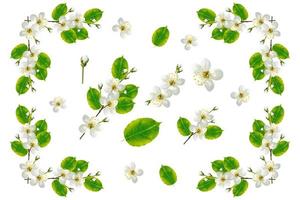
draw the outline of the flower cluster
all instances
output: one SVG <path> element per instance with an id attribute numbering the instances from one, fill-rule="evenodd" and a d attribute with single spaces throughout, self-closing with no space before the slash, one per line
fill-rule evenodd
<path id="1" fill-rule="evenodd" d="M 150 105 L 151 104 L 159 107 L 162 106 L 169 107 L 170 103 L 169 98 L 174 95 L 178 95 L 180 93 L 180 89 L 179 86 L 183 85 L 185 81 L 185 80 L 179 77 L 179 74 L 183 71 L 181 66 L 177 65 L 174 73 L 170 73 L 164 77 L 163 78 L 163 83 L 161 87 L 156 86 L 151 94 L 151 99 L 147 100 L 145 104 Z"/>
<path id="2" fill-rule="evenodd" d="M 197 112 L 196 113 L 196 117 L 194 118 L 195 124 L 193 124 L 186 118 L 180 117 L 177 122 L 177 128 L 180 134 L 186 137 L 188 137 L 187 138 L 184 143 L 185 145 L 192 137 L 195 139 L 201 139 L 205 137 L 205 138 L 210 140 L 219 138 L 220 137 L 223 131 L 219 126 L 215 125 L 214 116 L 211 114 L 219 108 L 215 107 L 210 110 L 204 109 L 203 109 Z"/>
<path id="3" fill-rule="evenodd" d="M 106 85 L 98 85 L 98 88 L 94 88 L 90 87 L 87 93 L 87 100 L 90 107 L 94 110 L 98 110 L 97 114 L 94 116 L 83 115 L 83 120 L 84 124 L 80 125 L 79 130 L 82 134 L 80 139 L 87 133 L 95 137 L 100 130 L 100 125 L 104 122 L 108 122 L 108 118 L 99 119 L 99 115 L 103 112 L 105 116 L 109 115 L 114 113 L 125 114 L 129 112 L 133 109 L 134 105 L 134 99 L 138 93 L 138 87 L 132 84 L 123 84 L 124 81 L 129 79 L 130 75 L 136 72 L 136 68 L 129 68 L 127 60 L 123 57 L 118 57 L 114 62 L 112 66 L 112 74 L 113 78 L 107 81 Z"/>

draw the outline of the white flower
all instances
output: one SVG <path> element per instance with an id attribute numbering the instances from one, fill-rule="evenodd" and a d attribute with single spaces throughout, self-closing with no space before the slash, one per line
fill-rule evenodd
<path id="1" fill-rule="evenodd" d="M 167 75 L 163 78 L 164 83 L 162 87 L 163 88 L 169 90 L 170 90 L 170 92 L 174 95 L 180 94 L 179 93 L 180 91 L 179 86 L 184 84 L 185 80 L 180 78 L 179 79 L 178 73 L 171 73 Z"/>
<path id="2" fill-rule="evenodd" d="M 136 167 L 135 163 L 132 162 L 129 166 L 126 166 L 125 171 L 125 176 L 126 176 L 128 180 L 132 180 L 133 183 L 136 183 L 138 179 L 138 176 L 141 176 L 143 174 L 143 170 L 141 169 L 136 169 Z"/>
<path id="3" fill-rule="evenodd" d="M 181 39 L 181 41 L 184 45 L 184 47 L 186 50 L 190 50 L 192 46 L 197 46 L 197 38 L 192 35 L 186 35 L 185 38 Z"/>
<path id="4" fill-rule="evenodd" d="M 69 28 L 83 28 L 83 25 L 84 19 L 80 13 L 76 13 L 71 15 L 69 20 L 70 22 L 69 26 L 71 27 Z"/>
<path id="5" fill-rule="evenodd" d="M 232 15 L 229 13 L 225 12 L 220 14 L 215 18 L 215 20 L 217 24 L 217 28 L 224 28 L 222 27 L 230 28 L 232 25 Z"/>
<path id="6" fill-rule="evenodd" d="M 236 99 L 236 104 L 239 106 L 243 104 L 241 103 L 245 103 L 248 102 L 250 96 L 249 93 L 248 89 L 246 89 L 242 86 L 240 86 L 238 92 L 233 92 L 231 93 L 231 97 L 234 99 Z"/>
<path id="7" fill-rule="evenodd" d="M 28 138 L 26 142 L 24 143 L 24 147 L 29 150 L 30 150 L 31 155 L 32 154 L 36 154 L 38 152 L 40 148 L 38 144 L 38 141 L 35 136 L 34 137 Z"/>
<path id="8" fill-rule="evenodd" d="M 119 18 L 118 20 L 118 24 L 114 25 L 112 28 L 112 29 L 114 32 L 118 32 L 118 31 L 120 32 L 120 36 L 123 38 L 127 37 L 126 36 L 126 35 L 130 35 L 131 31 L 131 26 L 129 22 L 128 21 L 124 21 L 123 18 Z"/>
<path id="9" fill-rule="evenodd" d="M 45 14 L 44 12 L 40 12 L 37 17 L 37 15 L 32 15 L 31 14 L 30 19 L 34 24 L 38 25 L 37 26 L 40 30 L 47 26 L 48 21 L 47 20 L 46 18 L 45 20 Z"/>
<path id="10" fill-rule="evenodd" d="M 53 110 L 54 112 L 58 112 L 61 108 L 65 108 L 66 107 L 65 102 L 65 100 L 63 98 L 59 97 L 55 97 L 51 102 L 50 100 L 50 105 L 53 106 Z"/>
<path id="11" fill-rule="evenodd" d="M 277 22 L 273 22 L 269 25 L 265 24 L 262 26 L 262 31 L 264 35 L 267 39 L 274 39 L 274 37 L 275 37 L 278 36 L 276 37 L 280 36 L 280 32 L 277 30 L 278 26 L 278 23 Z"/>
<path id="12" fill-rule="evenodd" d="M 270 149 L 274 149 L 276 147 L 276 143 L 274 142 L 273 142 L 272 138 L 266 136 L 266 137 L 263 138 L 262 143 L 261 149 L 264 154 L 269 154 L 270 150 Z"/>
<path id="13" fill-rule="evenodd" d="M 84 180 L 83 175 L 82 173 L 72 173 L 72 178 L 70 180 L 71 185 L 74 186 L 78 187 L 82 185 Z"/>
<path id="14" fill-rule="evenodd" d="M 59 19 L 59 24 L 58 22 L 55 26 L 58 31 L 61 32 L 69 29 L 71 25 L 71 22 L 67 20 L 65 16 L 61 16 Z"/>
<path id="15" fill-rule="evenodd" d="M 27 60 L 27 61 L 22 63 L 20 69 L 21 73 L 26 76 L 35 75 L 36 71 L 35 70 L 35 62 L 33 61 Z"/>
<path id="16" fill-rule="evenodd" d="M 262 15 L 261 13 L 257 12 L 255 14 L 256 18 L 253 20 L 253 23 L 254 27 L 259 28 L 260 28 L 270 20 L 270 16 L 268 15 Z"/>
<path id="17" fill-rule="evenodd" d="M 35 129 L 36 129 L 35 125 L 31 125 L 27 124 L 21 127 L 22 138 L 28 139 L 36 137 L 35 136 Z"/>
<path id="18" fill-rule="evenodd" d="M 45 187 L 45 182 L 46 182 L 48 178 L 47 173 L 40 170 L 37 170 L 33 172 L 33 178 L 30 179 L 30 184 L 33 186 L 38 184 L 41 188 Z"/>
<path id="19" fill-rule="evenodd" d="M 105 86 L 105 91 L 109 94 L 111 94 L 115 96 L 116 97 L 120 96 L 119 95 L 119 92 L 125 88 L 125 86 L 120 83 L 120 80 L 116 79 L 112 79 L 108 81 L 106 87 Z"/>
<path id="20" fill-rule="evenodd" d="M 241 21 L 241 18 L 239 16 L 235 16 L 232 22 L 232 26 L 230 28 L 231 30 L 236 31 L 242 31 L 246 28 L 245 23 L 244 25 Z"/>
<path id="21" fill-rule="evenodd" d="M 278 172 L 276 171 L 280 168 L 280 164 L 276 163 L 273 162 L 275 161 L 269 161 L 267 162 L 266 162 L 263 169 L 269 174 L 270 174 L 273 179 L 276 179 L 278 176 Z"/>
<path id="22" fill-rule="evenodd" d="M 84 124 L 80 125 L 79 130 L 82 133 L 87 133 L 85 132 L 89 131 L 90 135 L 94 137 L 96 136 L 97 132 L 101 131 L 100 130 L 100 125 L 99 120 L 95 117 L 90 117 L 86 115 L 85 116 L 84 114 L 83 119 Z"/>
<path id="23" fill-rule="evenodd" d="M 228 172 L 222 173 L 224 172 L 218 172 L 217 175 L 216 181 L 218 184 L 219 185 L 223 187 L 229 186 L 232 179 L 232 174 Z"/>
<path id="24" fill-rule="evenodd" d="M 207 109 L 203 109 L 197 112 L 196 113 L 196 118 L 195 116 L 194 120 L 199 123 L 203 126 L 205 127 L 209 124 L 207 123 L 211 123 L 212 122 L 214 117 L 213 116 L 210 111 L 206 110 Z"/>
<path id="25" fill-rule="evenodd" d="M 255 172 L 253 176 L 253 180 L 256 184 L 255 185 L 257 188 L 261 186 L 262 184 L 267 185 L 271 184 L 270 183 L 269 179 L 267 178 L 268 172 L 267 172 L 263 170 L 258 170 L 260 171 Z"/>
<path id="26" fill-rule="evenodd" d="M 22 36 L 26 37 L 26 39 L 30 40 L 35 39 L 36 33 L 37 35 L 38 27 L 38 26 L 34 24 L 32 25 L 27 22 L 23 22 L 22 25 L 23 30 L 20 32 L 20 36 Z"/>
<path id="27" fill-rule="evenodd" d="M 213 80 L 220 80 L 223 76 L 223 72 L 219 69 L 213 70 L 209 68 L 211 68 L 211 64 L 209 60 L 208 59 L 204 59 L 201 64 L 197 66 L 193 77 L 196 83 L 201 86 L 204 85 L 208 91 L 212 91 L 214 87 L 214 83 Z"/>
<path id="28" fill-rule="evenodd" d="M 20 168 L 23 170 L 22 175 L 23 178 L 26 179 L 30 177 L 31 176 L 33 175 L 31 174 L 38 170 L 37 166 L 34 161 L 31 161 L 29 160 L 24 163 L 20 164 Z"/>
<path id="29" fill-rule="evenodd" d="M 172 94 L 170 90 L 162 89 L 158 87 L 156 87 L 155 86 L 153 94 L 152 92 L 151 95 L 151 102 L 152 104 L 157 106 L 159 107 L 163 105 L 163 106 L 168 107 L 170 106 L 170 103 L 168 99 Z"/>
<path id="30" fill-rule="evenodd" d="M 267 138 L 272 139 L 277 139 L 279 136 L 280 129 L 279 128 L 276 124 L 271 124 L 269 125 L 265 125 L 264 130 L 265 128 L 265 136 L 263 137 Z"/>
<path id="31" fill-rule="evenodd" d="M 40 53 L 40 50 L 36 47 L 38 46 L 32 46 L 29 51 L 24 52 L 23 56 L 29 60 L 31 61 L 35 61 L 35 63 L 38 59 L 38 57 Z"/>
<path id="32" fill-rule="evenodd" d="M 196 125 L 191 125 L 189 128 L 189 129 L 193 134 L 194 132 L 194 136 L 193 137 L 195 140 L 199 138 L 200 139 L 202 139 L 203 138 L 205 133 L 207 129 L 205 125 L 204 127 L 203 125 L 199 123 L 195 126 Z"/>
<path id="33" fill-rule="evenodd" d="M 107 114 L 114 113 L 117 105 L 118 103 L 118 95 L 109 94 L 107 97 L 101 97 L 100 100 L 101 105 L 105 106 L 104 107 L 103 110 L 104 114 Z"/>
<path id="34" fill-rule="evenodd" d="M 67 181 L 71 179 L 72 178 L 72 174 L 67 170 L 65 170 L 61 168 L 60 168 L 53 174 L 57 177 L 59 177 L 59 181 L 61 184 L 65 184 L 66 182 Z"/>
<path id="35" fill-rule="evenodd" d="M 246 173 L 243 169 L 239 168 L 241 169 L 237 169 L 231 170 L 232 177 L 235 184 L 239 184 L 241 182 L 241 178 L 245 176 L 246 174 Z"/>
<path id="36" fill-rule="evenodd" d="M 266 45 L 266 46 L 263 47 L 261 51 L 262 59 L 264 62 L 271 60 L 272 60 L 277 57 L 277 53 L 274 51 L 270 50 L 270 47 Z"/>
<path id="37" fill-rule="evenodd" d="M 276 76 L 279 72 L 280 68 L 279 67 L 279 62 L 273 60 L 269 60 L 265 62 L 265 64 L 266 68 L 265 68 L 264 72 L 266 75 L 270 75 L 272 77 Z"/>

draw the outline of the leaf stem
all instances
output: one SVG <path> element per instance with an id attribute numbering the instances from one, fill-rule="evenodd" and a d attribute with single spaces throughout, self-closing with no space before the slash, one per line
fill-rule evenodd
<path id="1" fill-rule="evenodd" d="M 196 132 L 191 132 L 191 133 L 187 139 L 185 140 L 183 144 L 185 145 L 191 138 L 195 133 Z"/>

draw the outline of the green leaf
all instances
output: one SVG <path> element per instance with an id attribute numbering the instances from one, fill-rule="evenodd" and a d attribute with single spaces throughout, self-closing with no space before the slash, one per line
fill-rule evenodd
<path id="1" fill-rule="evenodd" d="M 76 33 L 73 29 L 71 29 L 61 32 L 61 38 L 67 43 L 71 43 L 69 44 L 74 43 L 75 43 L 77 38 L 77 34 Z"/>
<path id="2" fill-rule="evenodd" d="M 252 145 L 256 147 L 260 147 L 262 145 L 262 141 L 264 136 L 262 133 L 258 132 L 251 132 L 249 136 L 249 140 Z"/>
<path id="3" fill-rule="evenodd" d="M 133 146 L 142 146 L 147 144 L 153 141 L 157 136 L 159 132 L 159 127 L 160 123 L 150 118 L 140 118 L 135 120 L 134 120 L 128 124 L 124 131 L 124 136 L 127 143 Z"/>
<path id="4" fill-rule="evenodd" d="M 61 168 L 72 171 L 75 169 L 76 165 L 77 161 L 76 163 L 76 159 L 77 158 L 73 157 L 69 156 L 71 157 L 66 157 L 61 163 Z"/>
<path id="5" fill-rule="evenodd" d="M 216 139 L 221 136 L 221 135 L 223 131 L 219 126 L 214 125 L 210 125 L 207 127 L 207 131 L 205 133 L 205 138 L 211 140 Z"/>
<path id="6" fill-rule="evenodd" d="M 55 7 L 52 12 L 52 18 L 55 20 L 59 20 L 60 17 L 66 15 L 68 11 L 67 5 L 64 3 L 62 4 L 60 4 Z"/>
<path id="7" fill-rule="evenodd" d="M 20 44 L 19 44 L 13 48 L 13 50 L 11 52 L 11 58 L 16 59 L 20 59 L 22 58 L 25 51 L 27 51 L 28 48 L 26 44 L 22 43 Z"/>
<path id="8" fill-rule="evenodd" d="M 224 166 L 224 161 L 222 160 L 216 160 L 212 162 L 211 165 L 212 169 L 216 172 L 226 172 L 226 170 Z"/>
<path id="9" fill-rule="evenodd" d="M 253 68 L 252 75 L 255 81 L 256 80 L 262 80 L 265 76 L 265 72 L 264 74 L 265 68 L 264 64 L 262 67 L 257 68 Z"/>
<path id="10" fill-rule="evenodd" d="M 48 74 L 47 69 L 38 67 L 37 65 L 35 68 L 36 74 L 35 72 L 35 77 L 40 80 L 46 80 Z"/>
<path id="11" fill-rule="evenodd" d="M 238 40 L 239 36 L 239 32 L 237 31 L 233 31 L 229 29 L 225 31 L 224 36 L 224 42 L 229 44 L 233 43 Z"/>
<path id="12" fill-rule="evenodd" d="M 100 180 L 97 178 L 93 176 L 89 176 L 85 178 L 84 184 L 85 188 L 91 191 L 96 192 L 101 191 L 99 190 L 103 189 L 103 186 Z"/>
<path id="13" fill-rule="evenodd" d="M 101 95 L 101 93 L 98 89 L 90 87 L 87 93 L 87 100 L 90 107 L 94 110 L 99 110 L 101 107 L 100 99 Z"/>
<path id="14" fill-rule="evenodd" d="M 97 8 L 92 8 L 94 9 L 89 9 L 89 10 L 85 12 L 84 16 L 85 20 L 85 22 L 89 24 L 93 24 L 97 22 L 101 19 L 103 12 L 102 10 L 101 12 L 101 10 Z"/>
<path id="15" fill-rule="evenodd" d="M 167 42 L 169 38 L 169 31 L 166 25 L 165 27 L 161 27 L 155 30 L 155 31 L 152 36 L 152 43 L 156 46 L 160 47 L 164 46 Z"/>
<path id="16" fill-rule="evenodd" d="M 41 53 L 38 55 L 37 66 L 44 69 L 49 68 L 51 64 L 51 60 L 49 56 L 45 53 L 41 52 L 43 53 Z"/>
<path id="17" fill-rule="evenodd" d="M 40 120 L 36 122 L 35 125 L 35 133 L 37 134 L 42 132 L 47 131 L 48 126 L 46 120 Z"/>
<path id="18" fill-rule="evenodd" d="M 181 117 L 180 117 L 177 122 L 177 128 L 180 134 L 184 136 L 189 136 L 191 134 L 190 129 L 189 130 L 191 124 L 189 120 L 185 118 Z"/>
<path id="19" fill-rule="evenodd" d="M 16 115 L 17 119 L 21 124 L 25 124 L 30 122 L 32 119 L 30 115 L 30 112 L 29 111 L 25 106 L 19 105 L 16 110 Z"/>
<path id="20" fill-rule="evenodd" d="M 271 90 L 276 94 L 277 94 L 281 95 L 284 91 L 284 89 L 285 89 L 283 80 L 278 76 L 273 76 L 275 77 L 271 77 L 270 80 Z"/>
<path id="21" fill-rule="evenodd" d="M 67 195 L 68 191 L 68 189 L 66 185 L 60 183 L 59 180 L 54 180 L 51 185 L 52 185 L 52 188 L 53 190 L 57 195 L 65 197 Z"/>
<path id="22" fill-rule="evenodd" d="M 270 113 L 269 118 L 270 122 L 275 123 L 273 124 L 277 124 L 281 123 L 284 117 L 284 109 L 281 105 L 277 105 L 279 106 L 275 106 L 274 109 L 273 107 Z"/>
<path id="23" fill-rule="evenodd" d="M 137 96 L 138 92 L 138 87 L 132 84 L 127 84 L 129 85 L 126 85 L 124 89 L 120 92 L 120 97 L 127 97 L 133 99 Z"/>
<path id="24" fill-rule="evenodd" d="M 120 114 L 125 114 L 129 112 L 133 109 L 134 105 L 134 103 L 131 98 L 125 97 L 121 97 L 118 99 L 118 103 L 116 107 L 116 112 Z"/>
<path id="25" fill-rule="evenodd" d="M 165 183 L 167 185 L 171 185 L 175 184 L 177 180 L 177 176 L 176 173 L 171 167 L 162 165 L 159 171 L 160 177 L 164 184 Z"/>
<path id="26" fill-rule="evenodd" d="M 234 169 L 238 169 L 239 168 L 239 164 L 238 160 L 233 157 L 228 156 L 230 157 L 225 157 L 224 160 L 224 166 L 227 171 L 230 171 Z"/>
<path id="27" fill-rule="evenodd" d="M 11 148 L 17 155 L 22 156 L 22 157 L 27 155 L 28 151 L 25 147 L 24 147 L 22 142 L 18 140 L 11 142 Z"/>
<path id="28" fill-rule="evenodd" d="M 197 14 L 199 19 L 205 23 L 209 24 L 213 24 L 215 21 L 216 16 L 215 12 L 210 9 L 206 8 L 203 8 L 199 10 L 198 9 Z"/>
<path id="29" fill-rule="evenodd" d="M 36 135 L 38 142 L 39 146 L 41 147 L 45 147 L 49 144 L 51 140 L 51 136 L 49 132 L 43 131 L 45 132 L 41 132 Z"/>
<path id="30" fill-rule="evenodd" d="M 198 189 L 203 192 L 211 191 L 211 190 L 215 188 L 216 184 L 215 179 L 214 177 L 206 177 L 202 178 L 198 183 L 197 188 Z"/>
<path id="31" fill-rule="evenodd" d="M 261 53 L 257 52 L 255 53 L 251 56 L 249 60 L 249 64 L 251 68 L 261 68 L 264 64 L 264 62 L 263 62 Z"/>
<path id="32" fill-rule="evenodd" d="M 86 28 L 73 28 L 73 29 L 76 34 L 76 38 L 79 40 L 84 40 L 88 38 L 89 37 L 88 32 Z"/>
<path id="33" fill-rule="evenodd" d="M 277 146 L 272 150 L 273 155 L 277 156 L 281 156 L 282 155 L 286 152 L 287 152 L 287 151 L 289 147 L 289 142 L 288 142 L 284 140 L 280 140 L 282 141 L 278 142 Z"/>
<path id="34" fill-rule="evenodd" d="M 19 95 L 24 94 L 29 90 L 31 82 L 31 79 L 30 78 L 25 76 L 22 76 L 17 80 L 16 85 L 16 90 Z"/>
<path id="35" fill-rule="evenodd" d="M 232 191 L 232 192 L 234 196 L 235 197 L 243 195 L 247 190 L 248 188 L 248 182 L 245 180 L 240 180 L 242 181 L 238 184 L 233 186 Z"/>
<path id="36" fill-rule="evenodd" d="M 253 131 L 256 132 L 262 133 L 264 136 L 265 132 L 265 123 L 263 121 L 259 120 L 255 120 L 252 125 Z"/>
<path id="37" fill-rule="evenodd" d="M 281 44 L 274 44 L 272 48 L 272 50 L 276 52 L 278 57 L 281 59 L 285 59 L 289 58 L 289 52 L 287 48 Z"/>
<path id="38" fill-rule="evenodd" d="M 112 75 L 113 77 L 118 79 L 121 80 L 125 78 L 126 78 L 127 73 L 128 69 L 128 63 L 126 59 L 123 56 L 118 58 L 113 62 L 112 69 L 111 68 Z"/>
<path id="39" fill-rule="evenodd" d="M 83 172 L 87 171 L 89 164 L 87 161 L 83 160 L 80 160 L 76 161 L 76 166 L 73 171 L 76 172 Z"/>
<path id="40" fill-rule="evenodd" d="M 216 40 L 220 40 L 224 39 L 224 33 L 225 33 L 227 29 L 225 28 L 214 28 L 212 32 L 212 33 L 211 37 Z"/>
<path id="41" fill-rule="evenodd" d="M 234 4 L 233 9 L 232 9 L 234 14 L 240 17 L 242 21 L 243 20 L 246 20 L 248 17 L 248 12 L 247 10 L 243 5 L 239 4 Z"/>

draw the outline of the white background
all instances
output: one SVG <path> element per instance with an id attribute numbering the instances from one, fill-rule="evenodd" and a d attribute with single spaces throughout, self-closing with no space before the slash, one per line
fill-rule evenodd
<path id="1" fill-rule="evenodd" d="M 42 168 L 46 169 L 50 166 L 55 169 L 63 158 L 70 155 L 90 161 L 89 171 L 101 170 L 101 178 L 105 189 L 97 193 L 89 192 L 83 188 L 79 188 L 67 197 L 71 199 L 150 199 L 170 199 L 233 198 L 231 194 L 218 187 L 213 192 L 203 193 L 196 189 L 200 170 L 211 171 L 210 162 L 230 155 L 239 159 L 241 166 L 257 168 L 263 163 L 259 160 L 260 151 L 249 144 L 248 137 L 254 118 L 264 119 L 264 108 L 282 104 L 286 111 L 285 119 L 281 125 L 282 132 L 291 143 L 288 153 L 275 160 L 281 163 L 278 180 L 272 186 L 256 189 L 251 182 L 248 192 L 240 199 L 284 198 L 288 195 L 295 196 L 299 182 L 298 168 L 299 164 L 299 105 L 299 38 L 297 1 L 292 0 L 278 1 L 256 0 L 241 2 L 247 7 L 252 19 L 256 11 L 273 15 L 278 22 L 282 36 L 276 40 L 289 48 L 291 57 L 280 72 L 285 82 L 286 89 L 283 96 L 264 93 L 265 83 L 253 81 L 248 64 L 248 60 L 251 54 L 260 49 L 260 35 L 256 33 L 249 34 L 245 31 L 237 42 L 231 45 L 210 39 L 211 28 L 200 30 L 196 10 L 207 6 L 218 13 L 233 5 L 232 0 L 142 0 L 101 0 L 67 1 L 68 5 L 82 13 L 89 8 L 98 7 L 104 11 L 100 30 L 89 29 L 91 39 L 71 45 L 64 43 L 55 31 L 51 35 L 46 32 L 39 35 L 41 49 L 51 55 L 52 63 L 46 82 L 36 81 L 37 93 L 18 96 L 15 90 L 15 82 L 19 75 L 19 70 L 10 58 L 10 51 L 17 44 L 24 41 L 19 36 L 21 23 L 27 15 L 44 11 L 50 19 L 51 10 L 61 1 L 45 1 L 29 0 L 25 1 L 9 0 L 1 5 L 0 60 L 1 71 L 0 75 L 1 115 L 0 135 L 1 175 L 1 198 L 17 199 L 21 197 L 27 199 L 61 199 L 52 191 L 50 182 L 42 189 L 28 185 L 22 180 L 19 164 L 26 160 L 15 155 L 10 148 L 10 143 L 21 128 L 15 117 L 15 109 L 18 104 L 37 107 L 36 118 L 46 118 L 52 135 L 52 142 L 40 152 L 41 159 L 39 163 Z M 110 68 L 114 59 L 123 55 L 131 65 L 138 69 L 138 73 L 134 74 L 129 82 L 141 86 L 133 112 L 126 115 L 113 115 L 96 138 L 86 137 L 80 141 L 78 129 L 83 114 L 95 115 L 88 106 L 86 100 L 86 92 L 89 86 L 95 86 L 111 77 Z M 187 145 L 181 145 L 185 139 L 177 132 L 176 121 L 180 115 L 193 120 L 195 112 L 202 108 L 210 108 L 217 106 L 221 109 L 215 113 L 216 123 L 224 129 L 223 135 L 217 140 L 190 141 Z M 177 64 L 182 64 L 186 81 L 179 96 L 171 98 L 171 108 L 146 107 L 144 103 L 154 85 L 160 85 L 162 75 L 172 72 Z M 123 129 L 130 121 L 140 117 L 151 117 L 161 122 L 160 133 L 153 143 L 140 148 L 130 147 L 123 139 Z M 221 68 L 224 72 L 224 78 L 216 83 L 215 89 L 211 92 L 195 85 L 192 79 L 193 67 L 204 58 L 209 58 L 214 68 Z M 158 173 L 161 164 L 171 165 L 176 171 L 178 176 L 178 182 L 170 188 L 161 182 Z M 151 34 L 157 27 L 168 25 L 170 36 L 168 43 L 162 48 L 154 47 L 151 41 Z M 134 160 L 138 167 L 143 169 L 145 173 L 135 185 L 124 177 L 124 167 Z M 230 97 L 231 92 L 237 90 L 240 84 L 250 89 L 251 100 L 239 108 Z M 120 16 L 132 24 L 132 35 L 124 40 L 111 30 Z M 48 102 L 57 95 L 66 99 L 67 109 L 54 114 Z M 187 34 L 194 34 L 198 39 L 199 45 L 190 51 L 185 51 L 180 41 Z M 91 60 L 86 70 L 86 84 L 81 85 L 79 59 L 83 55 L 88 55 Z"/>

